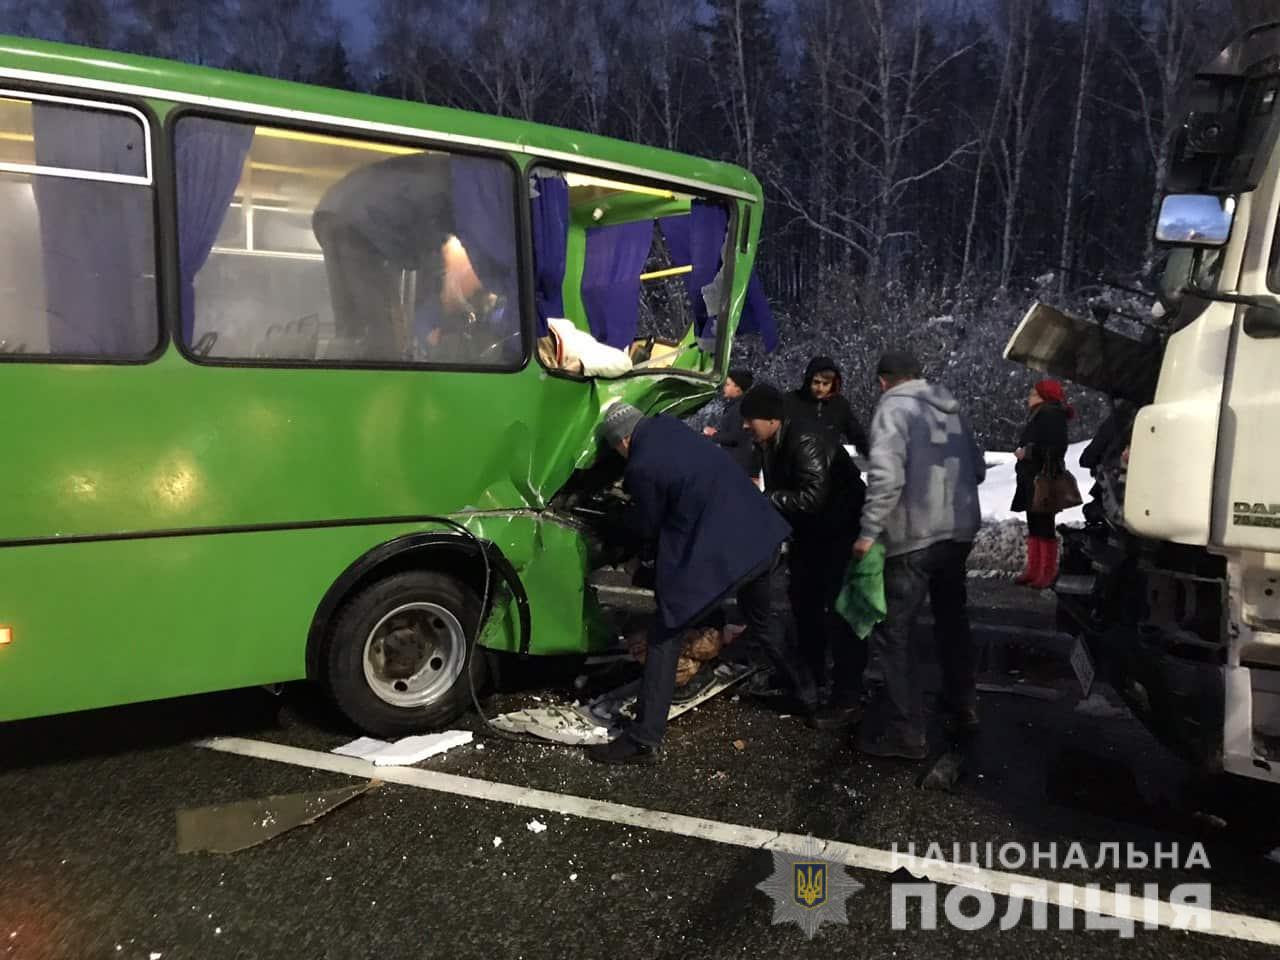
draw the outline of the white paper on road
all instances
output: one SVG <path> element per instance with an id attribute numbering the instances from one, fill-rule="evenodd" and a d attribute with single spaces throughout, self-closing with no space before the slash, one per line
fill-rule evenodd
<path id="1" fill-rule="evenodd" d="M 453 730 L 440 733 L 408 737 L 391 743 L 371 738 L 363 737 L 334 749 L 335 754 L 367 760 L 378 766 L 410 765 L 470 742 L 473 738 L 473 732 Z"/>

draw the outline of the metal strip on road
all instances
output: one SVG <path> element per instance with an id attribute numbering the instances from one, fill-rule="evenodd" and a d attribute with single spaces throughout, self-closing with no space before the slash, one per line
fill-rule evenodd
<path id="1" fill-rule="evenodd" d="M 728 823 L 413 767 L 375 766 L 367 761 L 273 743 L 233 737 L 221 737 L 197 742 L 197 746 L 224 753 L 386 782 L 458 796 L 656 831 L 740 847 L 784 852 L 802 856 L 811 855 L 815 839 L 820 848 L 818 856 L 834 864 L 888 874 L 903 868 L 920 879 L 1015 899 L 1029 900 L 1085 913 L 1225 938 L 1280 945 L 1280 921 L 1196 907 L 1175 907 L 1164 901 L 1120 895 L 1036 877 L 898 854 L 887 850 Z M 1045 897 L 1031 897 L 1028 886 L 1043 884 Z M 1179 918 L 1192 921 L 1189 926 L 1178 922 Z"/>

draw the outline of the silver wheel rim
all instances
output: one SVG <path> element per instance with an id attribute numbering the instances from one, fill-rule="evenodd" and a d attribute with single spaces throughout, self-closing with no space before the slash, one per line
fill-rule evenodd
<path id="1" fill-rule="evenodd" d="M 465 631 L 456 616 L 445 607 L 428 601 L 401 604 L 381 618 L 366 637 L 362 659 L 365 681 L 375 695 L 385 703 L 402 708 L 422 707 L 442 697 L 454 684 L 465 668 L 467 647 Z"/>

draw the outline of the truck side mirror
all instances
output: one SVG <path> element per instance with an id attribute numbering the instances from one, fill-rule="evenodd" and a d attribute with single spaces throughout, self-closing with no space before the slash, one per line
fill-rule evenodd
<path id="1" fill-rule="evenodd" d="M 1229 240 L 1237 203 L 1234 198 L 1199 194 L 1169 194 L 1163 199 L 1156 227 L 1155 240 L 1168 244 L 1203 247 L 1222 247 Z"/>

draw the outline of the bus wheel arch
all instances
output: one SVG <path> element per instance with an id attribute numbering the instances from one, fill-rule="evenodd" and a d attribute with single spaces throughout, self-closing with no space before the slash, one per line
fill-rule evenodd
<path id="1" fill-rule="evenodd" d="M 384 736 L 406 735 L 450 722 L 471 704 L 471 685 L 482 688 L 488 675 L 487 662 L 474 645 L 485 595 L 491 604 L 499 586 L 510 586 L 517 595 L 524 594 L 514 569 L 492 544 L 485 544 L 491 582 L 485 587 L 485 561 L 478 542 L 450 533 L 412 534 L 380 545 L 356 561 L 335 581 L 317 608 L 307 640 L 307 677 L 322 688 L 342 713 L 366 732 Z"/>

